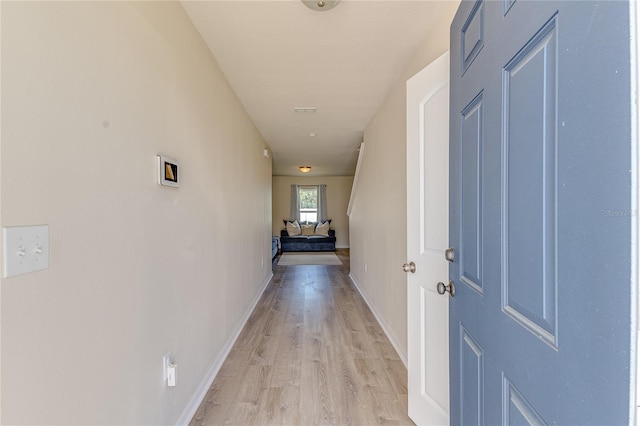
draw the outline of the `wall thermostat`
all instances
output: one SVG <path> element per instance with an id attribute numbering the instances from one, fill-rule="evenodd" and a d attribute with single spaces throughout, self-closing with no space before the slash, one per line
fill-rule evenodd
<path id="1" fill-rule="evenodd" d="M 179 187 L 179 165 L 177 161 L 173 159 L 160 155 L 157 156 L 158 166 L 158 182 L 160 185 L 174 187 Z"/>

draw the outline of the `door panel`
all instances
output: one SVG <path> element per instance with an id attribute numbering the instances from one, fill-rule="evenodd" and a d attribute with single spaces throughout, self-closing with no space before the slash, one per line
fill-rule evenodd
<path id="1" fill-rule="evenodd" d="M 503 403 L 504 411 L 503 424 L 514 425 L 546 425 L 545 421 L 540 416 L 531 405 L 520 393 L 514 385 L 510 381 L 506 375 L 503 375 Z"/>
<path id="2" fill-rule="evenodd" d="M 505 67 L 503 74 L 503 106 L 502 110 L 505 133 L 502 139 L 502 150 L 504 157 L 502 164 L 502 233 L 504 237 L 502 254 L 503 276 L 503 310 L 516 321 L 552 345 L 556 346 L 556 292 L 557 288 L 556 251 L 556 133 L 557 127 L 555 106 L 557 102 L 556 46 L 557 40 L 555 16 L 539 32 Z"/>
<path id="3" fill-rule="evenodd" d="M 475 3 L 464 24 L 461 30 L 461 50 L 463 61 L 463 73 L 468 68 L 479 53 L 484 44 L 484 1 Z"/>
<path id="4" fill-rule="evenodd" d="M 448 318 L 448 301 L 432 289 L 420 287 L 421 299 L 421 324 L 430 325 L 422 327 L 424 335 L 421 340 L 421 351 L 422 355 L 420 369 L 420 393 L 423 399 L 427 399 L 437 408 L 440 413 L 445 413 L 448 417 L 449 407 L 448 385 L 443 392 L 443 384 L 449 384 L 448 370 L 442 367 L 448 365 L 448 350 L 441 350 L 448 347 L 448 330 L 441 327 L 444 318 Z M 446 269 L 440 272 L 446 276 Z"/>
<path id="5" fill-rule="evenodd" d="M 629 19 L 627 2 L 463 1 L 451 27 L 450 242 L 459 255 L 449 269 L 457 294 L 450 302 L 451 424 L 627 424 L 630 408 L 631 280 L 631 171 Z"/>
<path id="6" fill-rule="evenodd" d="M 459 408 L 461 424 L 468 425 L 480 425 L 484 424 L 483 420 L 484 398 L 485 385 L 484 380 L 484 351 L 474 338 L 471 335 L 462 324 L 459 327 L 460 345 L 459 343 L 460 359 L 460 387 L 462 394 L 460 409 Z"/>
<path id="7" fill-rule="evenodd" d="M 419 145 L 421 162 L 418 166 L 421 168 L 420 191 L 420 225 L 421 230 L 420 253 L 422 254 L 431 249 L 439 250 L 448 247 L 449 234 L 447 226 L 443 226 L 443 207 L 442 202 L 448 202 L 448 186 L 442 182 L 448 176 L 448 120 L 449 86 L 447 77 L 430 90 L 420 104 L 420 132 Z M 435 146 L 434 141 L 447 141 L 447 145 Z M 447 161 L 442 161 L 445 156 Z M 443 108 L 444 104 L 448 108 Z M 447 206 L 443 206 L 446 211 Z M 441 220 L 432 220 L 437 218 Z"/>
<path id="8" fill-rule="evenodd" d="M 460 235 L 462 239 L 460 254 L 460 280 L 482 294 L 482 212 L 481 208 L 482 202 L 482 160 L 483 134 L 482 130 L 483 120 L 483 101 L 482 93 L 473 99 L 461 113 L 460 162 L 461 185 L 459 191 L 461 196 L 460 209 L 462 218 Z"/>

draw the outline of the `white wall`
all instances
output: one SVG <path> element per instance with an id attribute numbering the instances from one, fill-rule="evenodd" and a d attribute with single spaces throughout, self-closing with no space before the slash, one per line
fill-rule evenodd
<path id="1" fill-rule="evenodd" d="M 271 190 L 271 162 L 262 155 L 266 146 L 178 2 L 2 2 L 1 225 L 50 224 L 50 269 L 2 280 L 2 421 L 6 424 L 173 424 L 193 406 L 248 312 L 270 276 Z M 181 161 L 179 190 L 157 186 L 155 156 L 159 152 Z M 178 386 L 166 389 L 162 381 L 162 357 L 170 351 L 178 364 Z"/>
<path id="2" fill-rule="evenodd" d="M 330 227 L 336 231 L 336 248 L 345 248 L 349 247 L 349 220 L 346 214 L 354 176 L 309 177 L 305 176 L 296 177 L 290 176 L 273 176 L 273 202 L 272 229 L 273 235 L 280 235 L 280 230 L 284 228 L 283 220 L 290 219 L 290 206 L 291 184 L 310 185 L 327 184 L 327 192 L 328 216 L 332 221 Z"/>
<path id="3" fill-rule="evenodd" d="M 364 135 L 365 149 L 357 187 L 354 194 L 353 208 L 350 218 L 350 250 L 351 276 L 381 323 L 402 359 L 406 362 L 407 340 L 407 307 L 406 276 L 400 267 L 407 261 L 406 208 L 406 80 L 437 58 L 449 48 L 449 27 L 458 5 L 455 1 L 439 2 L 442 18 L 417 51 L 404 73 L 391 90 L 383 104 L 365 130 Z"/>

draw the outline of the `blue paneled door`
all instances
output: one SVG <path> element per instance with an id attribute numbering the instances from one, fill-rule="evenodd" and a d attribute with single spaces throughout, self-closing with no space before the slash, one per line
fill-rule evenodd
<path id="1" fill-rule="evenodd" d="M 622 425 L 630 421 L 631 355 L 631 224 L 632 218 L 629 5 L 626 1 L 463 1 L 451 26 L 450 241 L 456 256 L 449 274 L 455 285 L 455 297 L 450 298 L 451 424 L 525 424 Z"/>

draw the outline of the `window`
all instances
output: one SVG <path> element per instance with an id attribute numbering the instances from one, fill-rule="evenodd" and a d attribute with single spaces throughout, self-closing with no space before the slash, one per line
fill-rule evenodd
<path id="1" fill-rule="evenodd" d="M 318 186 L 298 186 L 299 212 L 300 222 L 317 222 L 318 214 Z"/>
<path id="2" fill-rule="evenodd" d="M 291 195 L 290 216 L 291 220 L 296 219 L 300 222 L 315 222 L 327 220 L 327 210 L 326 191 L 327 185 L 323 184 L 317 185 L 303 185 L 291 184 Z"/>

